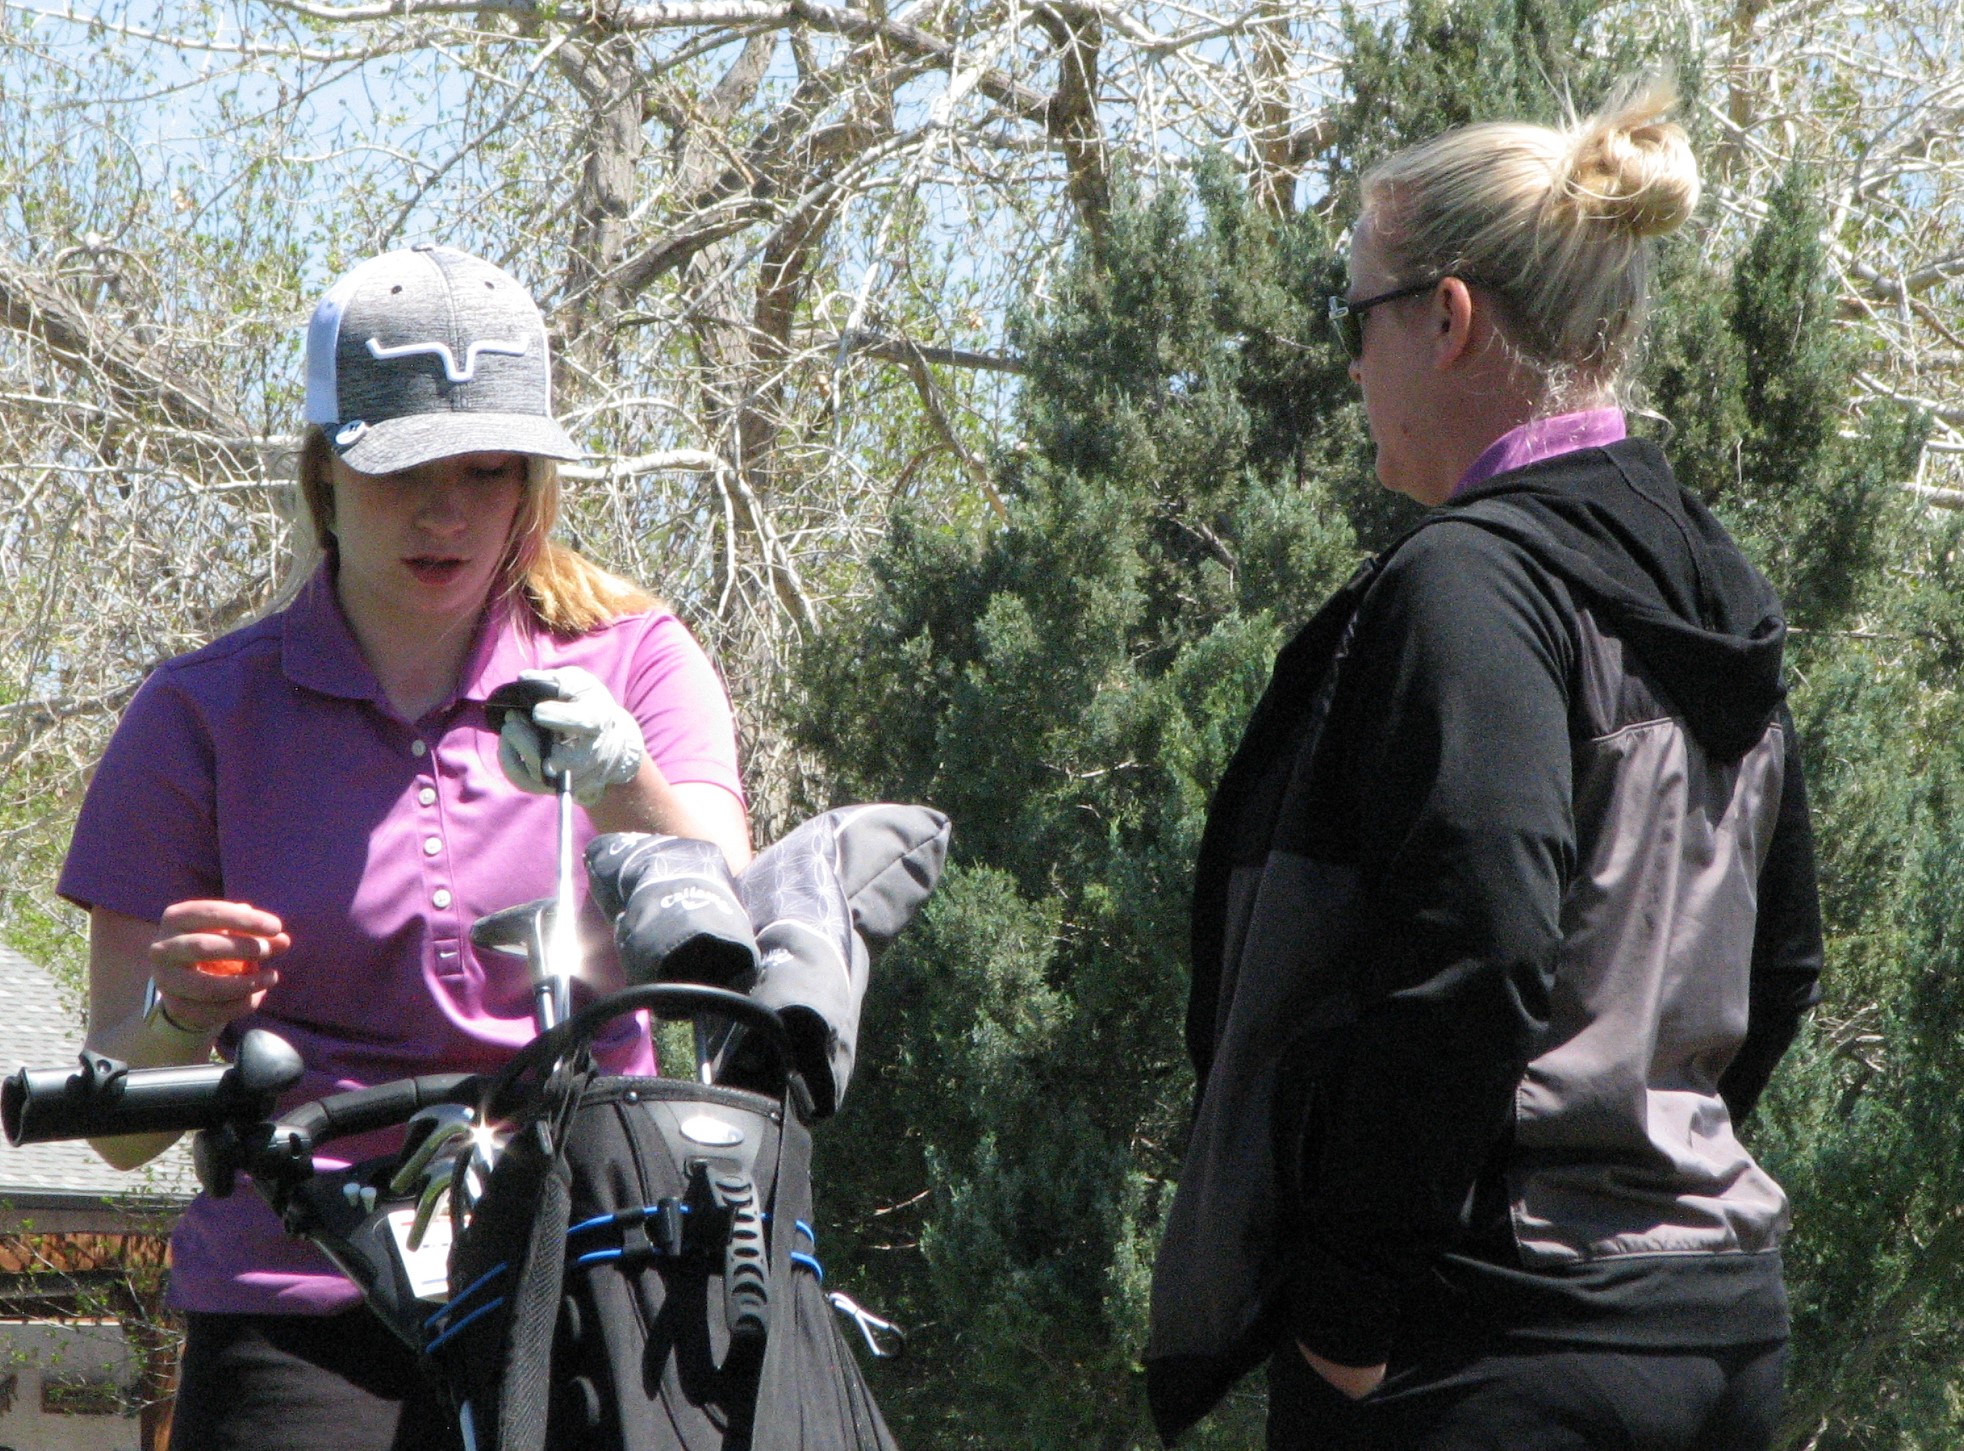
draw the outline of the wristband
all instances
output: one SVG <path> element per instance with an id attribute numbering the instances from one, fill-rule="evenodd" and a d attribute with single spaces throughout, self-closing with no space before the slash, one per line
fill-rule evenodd
<path id="1" fill-rule="evenodd" d="M 170 1014 L 162 994 L 153 977 L 147 981 L 143 1002 L 142 1017 L 147 1028 L 160 1026 L 188 1042 L 207 1044 L 215 1035 L 215 1030 L 194 1028 L 180 1022 Z"/>

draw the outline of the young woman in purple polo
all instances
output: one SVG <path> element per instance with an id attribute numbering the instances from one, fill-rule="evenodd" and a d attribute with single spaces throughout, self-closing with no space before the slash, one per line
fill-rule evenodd
<path id="1" fill-rule="evenodd" d="M 559 505 L 554 462 L 580 453 L 552 416 L 544 323 L 524 287 L 490 263 L 447 248 L 420 248 L 371 259 L 332 287 L 310 322 L 300 492 L 318 562 L 284 609 L 161 667 L 134 699 L 91 783 L 59 887 L 91 916 L 90 1046 L 138 1067 L 203 1061 L 252 1026 L 270 1027 L 300 1050 L 309 1069 L 295 1100 L 412 1074 L 494 1068 L 534 1032 L 525 965 L 471 948 L 467 929 L 478 914 L 552 894 L 556 811 L 545 775 L 570 768 L 585 832 L 655 830 L 715 841 L 738 869 L 750 851 L 730 707 L 713 667 L 679 621 L 647 594 L 548 539 Z M 194 1202 L 173 1238 L 172 1300 L 190 1326 L 172 1445 L 183 1448 L 443 1446 L 450 1435 L 442 1411 L 422 1396 L 414 1363 L 360 1307 L 358 1291 L 309 1245 L 289 1239 L 256 1193 Z M 528 671 L 552 671 L 563 697 L 493 733 L 483 708 L 490 691 Z M 647 1034 L 630 1020 L 604 1050 L 616 1071 L 653 1071 Z M 168 1146 L 158 1135 L 98 1143 L 111 1163 L 132 1167 Z M 380 1140 L 347 1145 L 350 1161 L 387 1148 Z M 224 975 L 197 966 L 225 958 L 244 967 Z"/>

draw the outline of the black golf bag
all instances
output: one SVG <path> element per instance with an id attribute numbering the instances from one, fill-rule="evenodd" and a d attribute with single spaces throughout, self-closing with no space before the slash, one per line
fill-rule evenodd
<path id="1" fill-rule="evenodd" d="M 849 1080 L 872 949 L 902 929 L 940 876 L 948 822 L 922 807 L 848 807 L 804 823 L 731 880 L 714 847 L 667 837 L 600 837 L 587 852 L 594 899 L 612 919 L 629 986 L 566 1016 L 571 986 L 547 972 L 553 900 L 486 915 L 471 930 L 480 951 L 517 952 L 532 963 L 541 1033 L 494 1076 L 446 1072 L 351 1089 L 276 1112 L 305 1069 L 295 1048 L 265 1028 L 246 1031 L 231 1062 L 138 1070 L 85 1049 L 77 1066 L 17 1070 L 0 1087 L 0 1124 L 14 1145 L 138 1133 L 196 1131 L 195 1158 L 206 1191 L 223 1197 L 246 1175 L 294 1234 L 310 1239 L 361 1288 L 368 1305 L 453 1397 L 463 1451 L 888 1451 L 893 1446 L 833 1310 L 845 1311 L 877 1354 L 894 1328 L 824 1285 L 812 1206 L 811 1125 L 837 1108 Z M 695 1077 L 629 1078 L 600 1074 L 587 1045 L 615 1017 L 640 1010 L 695 1026 Z M 341 1167 L 316 1161 L 336 1140 L 407 1125 L 401 1151 Z M 422 1236 L 439 1222 L 457 1232 L 447 1258 Z"/>
<path id="2" fill-rule="evenodd" d="M 634 987 L 555 1029 L 522 1053 L 491 1090 L 492 1117 L 514 1126 L 450 1255 L 451 1299 L 429 1318 L 424 1348 L 455 1397 L 466 1451 L 536 1451 L 590 1447 L 642 1451 L 885 1451 L 895 1444 L 866 1386 L 825 1283 L 812 1210 L 811 1123 L 838 1105 L 850 1067 L 869 949 L 901 929 L 940 874 L 947 821 L 921 808 L 858 807 L 820 816 L 769 849 L 733 884 L 766 947 L 747 967 L 720 949 L 733 937 L 719 903 L 699 911 L 711 946 L 676 925 L 677 906 L 717 892 L 700 856 L 666 838 L 599 838 L 587 853 L 595 899 L 614 916 L 629 978 L 663 978 L 665 962 L 725 962 L 724 983 L 749 989 L 747 996 L 671 982 Z M 581 1041 L 617 1013 L 646 1005 L 672 1017 L 689 1011 L 696 993 L 700 1078 L 623 1078 L 596 1073 Z M 870 1342 L 884 1323 L 838 1296 Z M 701 1037 L 703 1016 L 718 1018 L 718 1031 Z"/>

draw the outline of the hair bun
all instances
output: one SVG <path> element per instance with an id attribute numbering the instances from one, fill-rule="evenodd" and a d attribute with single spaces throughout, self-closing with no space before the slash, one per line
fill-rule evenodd
<path id="1" fill-rule="evenodd" d="M 1684 129 L 1662 118 L 1677 100 L 1675 86 L 1661 77 L 1621 88 L 1597 114 L 1576 124 L 1570 132 L 1571 143 L 1561 181 L 1561 195 L 1585 220 L 1619 227 L 1637 238 L 1672 232 L 1691 216 L 1702 189 L 1697 164 Z"/>

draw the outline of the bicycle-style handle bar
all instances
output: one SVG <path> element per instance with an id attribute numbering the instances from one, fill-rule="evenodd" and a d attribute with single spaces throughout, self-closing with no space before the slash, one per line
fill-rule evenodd
<path id="1" fill-rule="evenodd" d="M 443 1103 L 476 1104 L 483 1081 L 481 1074 L 447 1073 L 401 1079 L 367 1088 L 343 1092 L 299 1106 L 278 1121 L 279 1130 L 304 1134 L 307 1143 L 316 1148 L 336 1139 L 404 1123 L 421 1108 Z"/>
<path id="2" fill-rule="evenodd" d="M 77 1067 L 50 1069 L 21 1068 L 0 1087 L 0 1121 L 13 1145 L 167 1131 L 181 1132 L 264 1118 L 271 1113 L 279 1094 L 299 1081 L 304 1068 L 297 1052 L 274 1033 L 256 1028 L 242 1036 L 234 1062 L 133 1070 L 114 1060 L 84 1049 Z"/>
<path id="3" fill-rule="evenodd" d="M 76 1067 L 19 1069 L 0 1087 L 0 1122 L 13 1145 L 158 1132 L 187 1132 L 270 1120 L 279 1095 L 299 1081 L 304 1068 L 296 1051 L 272 1031 L 254 1028 L 242 1036 L 234 1062 L 137 1070 L 85 1049 Z M 309 1146 L 404 1122 L 420 1108 L 439 1103 L 478 1103 L 489 1081 L 495 1102 L 525 1070 L 540 1070 L 614 1017 L 642 1008 L 664 1017 L 712 1013 L 739 1021 L 756 1032 L 788 1072 L 792 1063 L 783 1026 L 775 1011 L 737 994 L 698 985 L 650 984 L 609 995 L 523 1049 L 495 1080 L 462 1073 L 426 1075 L 340 1093 L 297 1107 L 279 1121 L 282 1139 L 297 1132 Z"/>

